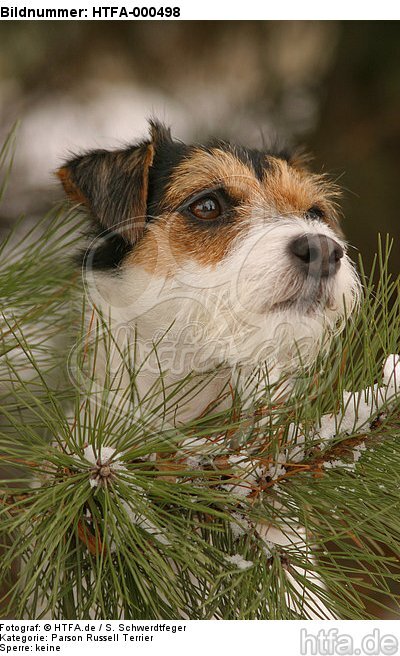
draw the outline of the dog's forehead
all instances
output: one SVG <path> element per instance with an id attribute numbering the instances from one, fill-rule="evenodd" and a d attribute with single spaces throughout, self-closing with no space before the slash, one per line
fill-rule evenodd
<path id="1" fill-rule="evenodd" d="M 156 150 L 153 164 L 150 175 L 151 204 L 153 208 L 170 209 L 192 193 L 204 189 L 219 185 L 231 188 L 233 197 L 242 198 L 249 195 L 251 189 L 259 191 L 259 185 L 269 165 L 267 154 L 261 151 L 246 148 L 221 141 L 214 140 L 207 145 L 187 145 L 181 142 L 172 141 L 160 143 Z"/>
<path id="2" fill-rule="evenodd" d="M 172 211 L 192 195 L 200 191 L 222 186 L 238 204 L 245 202 L 262 204 L 284 215 L 307 212 L 311 207 L 318 206 L 332 223 L 336 222 L 333 200 L 335 193 L 323 177 L 292 164 L 289 157 L 280 153 L 251 149 L 223 142 L 217 142 L 204 146 L 188 146 L 173 141 L 158 153 L 154 163 L 152 178 L 152 210 Z"/>
<path id="3" fill-rule="evenodd" d="M 264 169 L 260 162 L 257 167 L 257 174 L 253 167 L 251 161 L 244 156 L 244 151 L 241 152 L 241 157 L 233 151 L 219 147 L 203 148 L 195 146 L 171 173 L 170 179 L 165 191 L 165 202 L 172 207 L 199 190 L 220 186 L 225 187 L 235 200 L 246 200 L 252 193 L 261 193 L 261 181 Z M 264 156 L 266 167 L 267 160 Z"/>

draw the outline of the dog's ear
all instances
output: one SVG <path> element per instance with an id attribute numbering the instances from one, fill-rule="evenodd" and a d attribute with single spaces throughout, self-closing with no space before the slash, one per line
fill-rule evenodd
<path id="1" fill-rule="evenodd" d="M 155 119 L 149 119 L 150 132 L 151 140 L 155 147 L 160 144 L 165 143 L 172 143 L 173 140 L 171 134 L 170 128 L 169 128 Z"/>
<path id="2" fill-rule="evenodd" d="M 169 130 L 159 122 L 150 121 L 150 140 L 122 150 L 109 151 L 105 150 L 94 150 L 71 160 L 58 170 L 57 174 L 69 199 L 86 207 L 95 221 L 105 228 L 118 232 L 130 244 L 136 243 L 143 233 L 146 221 L 147 209 L 149 172 L 157 145 L 164 141 L 172 141 Z"/>

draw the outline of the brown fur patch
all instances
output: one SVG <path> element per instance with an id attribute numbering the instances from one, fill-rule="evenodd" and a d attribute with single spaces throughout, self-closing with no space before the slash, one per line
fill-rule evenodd
<path id="1" fill-rule="evenodd" d="M 337 187 L 329 182 L 325 176 L 311 173 L 304 169 L 291 166 L 287 162 L 277 158 L 268 157 L 269 167 L 266 171 L 263 186 L 263 192 L 268 206 L 283 216 L 304 215 L 310 208 L 317 206 L 323 213 L 325 221 L 333 228 L 338 230 L 338 210 L 336 201 L 340 195 Z"/>
<path id="2" fill-rule="evenodd" d="M 70 200 L 77 203 L 81 204 L 88 205 L 87 200 L 84 195 L 73 182 L 71 172 L 67 166 L 65 166 L 57 170 L 56 175 L 60 180 L 63 186 L 65 192 Z"/>
<path id="3" fill-rule="evenodd" d="M 248 228 L 248 223 L 238 219 L 212 228 L 189 224 L 186 218 L 177 212 L 159 219 L 148 228 L 147 233 L 138 245 L 127 258 L 127 264 L 137 264 L 142 266 L 149 272 L 156 275 L 173 275 L 176 265 L 191 259 L 205 266 L 215 266 L 227 255 L 235 239 Z"/>
<path id="4" fill-rule="evenodd" d="M 173 209 L 178 206 L 193 194 L 219 185 L 223 186 L 234 199 L 241 201 L 248 199 L 251 193 L 260 193 L 260 183 L 252 170 L 251 165 L 247 166 L 230 152 L 217 148 L 206 151 L 198 147 L 192 153 L 190 158 L 184 160 L 175 170 L 165 195 L 165 207 Z"/>

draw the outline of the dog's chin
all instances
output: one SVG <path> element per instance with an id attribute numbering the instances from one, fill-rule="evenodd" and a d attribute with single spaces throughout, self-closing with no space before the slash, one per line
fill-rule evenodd
<path id="1" fill-rule="evenodd" d="M 299 316 L 310 317 L 325 315 L 332 317 L 337 311 L 337 304 L 331 294 L 318 294 L 304 295 L 296 298 L 279 301 L 273 304 L 269 311 L 273 313 L 292 313 L 298 319 Z"/>
<path id="2" fill-rule="evenodd" d="M 303 285 L 299 288 L 295 287 L 292 293 L 287 290 L 285 295 L 281 298 L 276 300 L 271 306 L 264 308 L 268 312 L 276 313 L 288 312 L 292 312 L 297 315 L 306 316 L 310 316 L 320 315 L 333 312 L 337 309 L 338 304 L 334 297 L 332 286 L 328 281 L 321 279 L 320 281 L 312 282 Z"/>
<path id="3" fill-rule="evenodd" d="M 328 350 L 333 337 L 341 332 L 344 326 L 346 314 L 344 310 L 344 300 L 336 297 L 332 290 L 326 287 L 317 289 L 314 293 L 301 294 L 294 297 L 278 301 L 265 310 L 264 321 L 258 330 L 238 348 L 242 362 L 255 366 L 264 363 L 284 373 L 311 366 L 315 361 L 320 353 Z"/>
<path id="4" fill-rule="evenodd" d="M 314 362 L 321 351 L 328 347 L 340 319 L 340 313 L 324 310 L 319 303 L 312 305 L 305 303 L 304 307 L 298 302 L 294 303 L 286 302 L 280 307 L 265 313 L 264 318 L 257 327 L 244 332 L 240 325 L 232 325 L 230 335 L 226 335 L 226 344 L 230 346 L 226 349 L 227 361 L 232 365 L 248 366 L 252 368 L 262 365 L 267 365 L 269 372 L 280 373 L 292 372 L 303 367 L 309 367 Z"/>

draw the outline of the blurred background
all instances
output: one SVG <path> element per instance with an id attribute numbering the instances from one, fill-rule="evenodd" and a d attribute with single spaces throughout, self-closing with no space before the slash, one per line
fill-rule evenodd
<path id="1" fill-rule="evenodd" d="M 52 173 L 68 154 L 89 147 L 118 146 L 146 135 L 146 116 L 155 115 L 172 125 L 174 135 L 184 140 L 199 140 L 215 134 L 255 147 L 276 138 L 291 145 L 303 145 L 314 154 L 313 169 L 328 171 L 344 188 L 345 233 L 354 248 L 360 250 L 368 266 L 377 244 L 377 231 L 399 236 L 400 138 L 400 26 L 398 22 L 320 22 L 316 21 L 252 22 L 64 22 L 20 21 L 0 23 L 0 141 L 18 118 L 21 122 L 12 182 L 0 211 L 2 228 L 10 226 L 21 211 L 36 219 L 62 195 Z M 392 270 L 398 274 L 400 257 L 397 251 L 392 259 Z"/>

